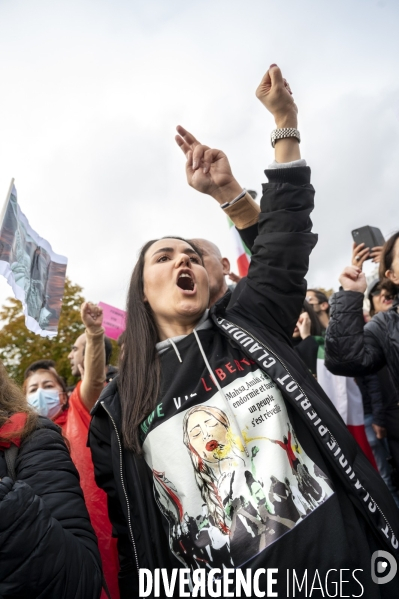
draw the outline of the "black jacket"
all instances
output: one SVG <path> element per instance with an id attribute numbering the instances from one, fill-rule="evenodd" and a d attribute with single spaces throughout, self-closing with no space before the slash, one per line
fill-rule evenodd
<path id="1" fill-rule="evenodd" d="M 215 326 L 272 378 L 282 392 L 285 400 L 313 439 L 334 477 L 343 504 L 350 502 L 365 523 L 369 534 L 394 555 L 398 545 L 399 525 L 397 509 L 379 476 L 371 466 L 333 406 L 291 345 L 292 334 L 303 304 L 306 291 L 305 277 L 310 253 L 317 239 L 311 232 L 310 213 L 313 207 L 313 190 L 309 183 L 309 168 L 266 172 L 270 182 L 264 186 L 258 236 L 255 243 L 248 277 L 237 285 L 233 295 L 227 294 L 210 311 Z M 110 517 L 118 534 L 121 558 L 121 599 L 133 597 L 137 591 L 138 568 L 170 567 L 168 561 L 167 540 L 162 527 L 160 512 L 155 503 L 152 485 L 143 459 L 124 449 L 121 434 L 121 413 L 117 378 L 103 392 L 94 409 L 89 438 L 97 483 L 108 493 Z"/>
<path id="2" fill-rule="evenodd" d="M 356 382 L 360 390 L 362 395 L 364 414 L 367 415 L 373 414 L 373 424 L 383 427 L 385 427 L 385 408 L 383 398 L 383 392 L 381 387 L 379 378 L 377 374 L 370 374 L 360 377 L 356 377 Z"/>
<path id="3" fill-rule="evenodd" d="M 40 417 L 39 426 L 21 445 L 15 464 L 16 482 L 8 477 L 4 453 L 0 451 L 0 596 L 9 599 L 16 598 L 33 599 L 38 596 L 42 599 L 96 599 L 100 597 L 102 576 L 97 541 L 88 516 L 79 482 L 79 476 L 72 462 L 67 448 L 57 426 L 47 419 Z"/>
<path id="4" fill-rule="evenodd" d="M 304 339 L 299 338 L 293 339 L 293 345 L 307 367 L 314 376 L 317 376 L 317 360 L 319 345 L 316 340 L 314 336 L 310 335 Z"/>
<path id="5" fill-rule="evenodd" d="M 334 374 L 354 377 L 374 373 L 386 365 L 390 371 L 395 387 L 399 390 L 399 296 L 394 302 L 393 306 L 386 312 L 381 312 L 374 316 L 371 321 L 364 325 L 362 306 L 364 297 L 362 293 L 351 291 L 341 291 L 334 294 L 331 299 L 330 320 L 326 335 L 325 350 L 325 365 Z"/>

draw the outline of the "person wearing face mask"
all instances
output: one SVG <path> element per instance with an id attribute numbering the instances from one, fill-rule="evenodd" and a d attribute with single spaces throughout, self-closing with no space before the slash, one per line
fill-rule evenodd
<path id="1" fill-rule="evenodd" d="M 61 427 L 64 431 L 66 426 L 68 414 L 68 396 L 65 381 L 60 377 L 55 369 L 55 363 L 51 360 L 39 360 L 29 366 L 24 375 L 23 391 L 29 404 L 41 415 L 47 417 Z"/>
<path id="2" fill-rule="evenodd" d="M 106 377 L 104 331 L 102 324 L 102 310 L 96 305 L 86 302 L 81 307 L 82 320 L 86 327 L 84 352 L 79 368 L 82 378 L 68 400 L 65 383 L 55 370 L 55 363 L 51 360 L 40 360 L 30 365 L 26 371 L 23 387 L 28 402 L 40 414 L 49 418 L 61 427 L 64 435 L 68 442 L 72 459 L 79 473 L 81 486 L 93 527 L 97 535 L 105 579 L 112 599 L 118 599 L 119 595 L 117 578 L 118 568 L 118 558 L 115 540 L 112 536 L 112 530 L 107 511 L 107 498 L 105 492 L 95 484 L 91 454 L 86 444 L 90 419 L 90 409 L 98 398 L 104 386 Z M 100 599 L 106 599 L 106 594 L 104 590 Z"/>
<path id="3" fill-rule="evenodd" d="M 199 248 L 182 237 L 168 236 L 145 243 L 132 274 L 128 295 L 125 345 L 118 378 L 105 388 L 92 411 L 89 439 L 97 483 L 107 491 L 110 517 L 116 531 L 121 558 L 120 585 L 122 599 L 138 597 L 141 569 L 162 569 L 170 582 L 172 568 L 184 568 L 190 577 L 218 568 L 222 576 L 244 567 L 252 577 L 263 568 L 276 568 L 283 574 L 272 589 L 280 597 L 292 596 L 284 575 L 290 567 L 311 576 L 356 569 L 368 599 L 385 599 L 399 595 L 398 579 L 380 589 L 372 581 L 369 568 L 372 553 L 383 546 L 396 556 L 399 516 L 389 492 L 344 425 L 342 419 L 292 346 L 292 335 L 305 299 L 309 256 L 316 242 L 310 218 L 315 193 L 310 183 L 310 171 L 299 152 L 296 105 L 279 68 L 271 64 L 257 90 L 257 96 L 274 117 L 277 128 L 271 135 L 276 159 L 266 171 L 261 207 L 248 275 L 239 282 L 232 295 L 229 291 L 209 310 L 209 280 Z M 175 140 L 186 156 L 186 181 L 196 190 L 212 197 L 223 210 L 251 201 L 233 175 L 225 153 L 202 144 L 181 126 Z M 361 587 L 352 579 L 345 587 L 346 596 L 363 594 Z M 258 583 L 262 595 L 270 594 L 265 575 Z"/>
<path id="4" fill-rule="evenodd" d="M 83 498 L 78 474 L 59 429 L 54 423 L 38 414 L 26 400 L 21 390 L 10 380 L 4 367 L 0 361 L 0 597 L 10 599 L 56 599 L 99 599 L 101 591 L 101 562 L 96 539 Z M 45 399 L 35 402 L 46 410 L 55 408 L 52 398 L 49 402 Z"/>

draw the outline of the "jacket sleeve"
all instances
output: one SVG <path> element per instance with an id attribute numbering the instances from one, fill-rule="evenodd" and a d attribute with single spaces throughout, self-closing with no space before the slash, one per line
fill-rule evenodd
<path id="1" fill-rule="evenodd" d="M 373 424 L 383 427 L 385 427 L 385 409 L 382 395 L 382 391 L 380 383 L 377 374 L 365 375 L 364 379 L 370 399 L 373 418 Z"/>
<path id="2" fill-rule="evenodd" d="M 60 433 L 56 429 L 42 428 L 33 432 L 20 448 L 16 464 L 16 483 L 6 476 L 0 483 L 0 551 L 2 555 L 0 573 L 0 597 L 40 597 L 44 599 L 59 597 L 65 599 L 98 599 L 101 593 L 102 579 L 100 560 L 95 534 L 91 526 L 79 482 L 79 477 Z"/>
<path id="3" fill-rule="evenodd" d="M 384 352 L 379 341 L 381 337 L 382 315 L 377 315 L 365 326 L 363 314 L 363 293 L 351 291 L 341 291 L 331 296 L 330 321 L 327 329 L 325 343 L 325 365 L 333 374 L 352 377 L 365 375 L 377 372 L 384 366 L 385 362 Z"/>
<path id="4" fill-rule="evenodd" d="M 245 228 L 246 229 L 237 229 L 238 233 L 239 233 L 242 240 L 250 251 L 252 252 L 253 247 L 255 242 L 255 240 L 258 234 L 258 223 L 255 224 L 250 226 Z"/>
<path id="5" fill-rule="evenodd" d="M 92 409 L 100 395 L 104 387 L 104 370 L 105 360 L 104 331 L 103 327 L 99 331 L 93 332 L 87 327 L 85 333 L 86 337 L 86 341 L 84 359 L 84 375 L 80 389 L 80 393 L 81 401 L 89 412 Z"/>
<path id="6" fill-rule="evenodd" d="M 314 190 L 310 183 L 310 169 L 306 167 L 297 167 L 289 169 L 276 169 L 265 171 L 270 183 L 264 184 L 258 228 L 258 234 L 253 246 L 253 252 L 246 285 L 242 287 L 231 313 L 244 314 L 256 326 L 273 329 L 275 333 L 290 340 L 303 304 L 306 292 L 306 283 L 305 276 L 308 270 L 309 256 L 317 240 L 317 236 L 311 232 L 312 223 L 310 219 L 310 214 L 314 206 Z"/>

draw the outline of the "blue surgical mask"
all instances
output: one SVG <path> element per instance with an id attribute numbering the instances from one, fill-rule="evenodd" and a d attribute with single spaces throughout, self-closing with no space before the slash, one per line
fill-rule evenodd
<path id="1" fill-rule="evenodd" d="M 46 389 L 38 388 L 35 392 L 28 396 L 27 400 L 30 405 L 41 415 L 47 417 L 51 419 L 59 412 L 61 407 L 60 396 L 59 392 L 55 389 Z"/>

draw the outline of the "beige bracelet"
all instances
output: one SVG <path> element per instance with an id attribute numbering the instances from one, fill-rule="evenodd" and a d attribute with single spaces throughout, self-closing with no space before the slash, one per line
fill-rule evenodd
<path id="1" fill-rule="evenodd" d="M 255 224 L 258 222 L 260 211 L 259 205 L 255 202 L 250 194 L 246 192 L 245 196 L 232 205 L 228 206 L 224 211 L 233 222 L 238 229 L 243 229 Z"/>

